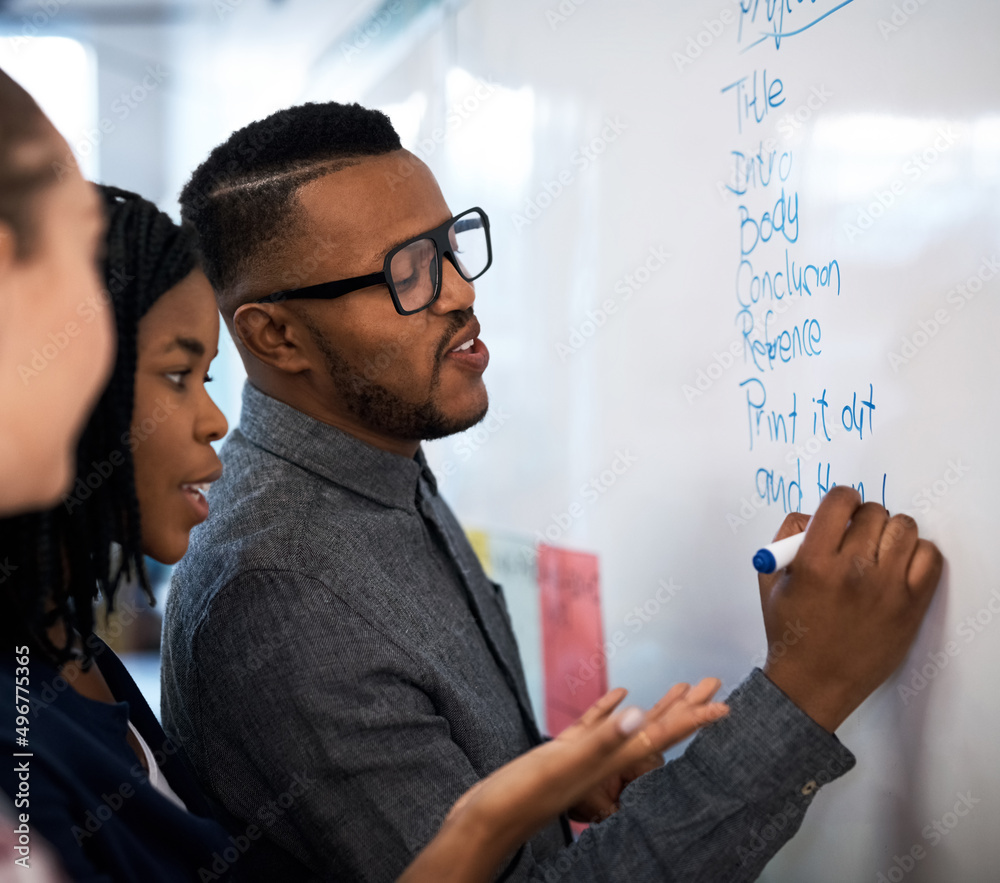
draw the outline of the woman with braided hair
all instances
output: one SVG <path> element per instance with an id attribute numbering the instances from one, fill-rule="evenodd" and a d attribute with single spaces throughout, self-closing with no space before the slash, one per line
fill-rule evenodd
<path id="1" fill-rule="evenodd" d="M 210 443 L 226 433 L 226 421 L 205 391 L 206 370 L 217 349 L 218 317 L 210 287 L 199 270 L 192 235 L 140 197 L 111 187 L 98 188 L 106 215 L 104 278 L 113 309 L 119 348 L 109 381 L 85 427 L 77 449 L 75 481 L 59 505 L 49 510 L 12 517 L 0 522 L 0 559 L 15 565 L 1 587 L 6 609 L 1 626 L 7 651 L 0 659 L 4 701 L 15 698 L 14 664 L 29 671 L 30 828 L 50 841 L 73 880 L 195 880 L 231 842 L 142 696 L 114 653 L 94 633 L 93 603 L 98 590 L 111 611 L 121 582 L 136 581 L 150 594 L 142 557 L 147 551 L 169 564 L 177 561 L 186 549 L 186 532 L 207 514 L 202 495 L 180 481 L 168 489 L 167 480 L 183 469 L 188 483 L 217 476 L 221 468 Z M 3 731 L 4 747 L 16 753 L 15 732 Z M 3 783 L 19 810 L 14 783 Z"/>
<path id="2" fill-rule="evenodd" d="M 222 472 L 211 443 L 226 434 L 226 420 L 207 393 L 208 369 L 218 347 L 219 316 L 210 284 L 199 268 L 192 235 L 135 193 L 101 187 L 108 220 L 104 269 L 118 336 L 118 353 L 111 378 L 78 444 L 76 480 L 59 507 L 0 521 L 0 558 L 18 562 L 2 589 L 7 612 L 1 627 L 8 645 L 30 661 L 31 826 L 51 841 L 74 880 L 137 880 L 149 883 L 184 880 L 272 879 L 249 857 L 268 824 L 255 819 L 229 820 L 231 834 L 221 827 L 182 758 L 182 748 L 169 740 L 116 655 L 94 633 L 93 602 L 98 589 L 112 611 L 120 583 L 135 580 L 150 593 L 142 556 L 172 564 L 184 556 L 190 530 L 208 516 L 207 488 Z M 439 833 L 404 873 L 406 883 L 469 883 L 488 880 L 499 863 L 546 822 L 598 784 L 725 713 L 725 706 L 710 702 L 719 682 L 708 680 L 691 690 L 678 685 L 646 715 L 634 708 L 614 714 L 626 691 L 611 691 L 569 730 L 482 780 L 457 803 Z M 0 661 L 3 701 L 14 701 L 14 664 L 7 653 Z M 17 753 L 14 733 L 0 733 L 2 748 Z M 4 788 L 13 799 L 18 792 L 5 781 Z"/>

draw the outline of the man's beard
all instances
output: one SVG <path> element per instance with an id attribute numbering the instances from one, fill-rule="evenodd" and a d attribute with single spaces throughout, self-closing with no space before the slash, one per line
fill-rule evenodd
<path id="1" fill-rule="evenodd" d="M 433 440 L 461 432 L 480 422 L 487 415 L 488 403 L 471 417 L 448 418 L 433 401 L 439 389 L 443 352 L 435 353 L 435 363 L 426 400 L 417 404 L 404 400 L 396 393 L 376 382 L 375 378 L 391 369 L 392 356 L 383 352 L 362 371 L 348 363 L 327 341 L 320 330 L 309 323 L 309 331 L 317 347 L 323 354 L 327 370 L 349 411 L 368 428 L 384 435 L 408 441 Z M 458 330 L 466 324 L 467 320 L 458 322 L 445 339 L 450 341 Z M 380 357 L 388 358 L 390 365 L 380 365 Z"/>

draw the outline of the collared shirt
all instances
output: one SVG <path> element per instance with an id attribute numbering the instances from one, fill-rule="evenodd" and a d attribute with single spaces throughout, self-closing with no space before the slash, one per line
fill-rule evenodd
<path id="1" fill-rule="evenodd" d="M 413 460 L 378 450 L 246 385 L 241 423 L 223 446 L 224 477 L 210 491 L 211 518 L 193 533 L 189 553 L 176 570 L 164 616 L 163 711 L 166 730 L 184 743 L 207 790 L 246 827 L 246 838 L 267 844 L 251 868 L 269 879 L 393 881 L 436 831 L 451 805 L 470 785 L 539 742 L 502 593 L 488 580 L 420 454 Z M 519 853 L 506 880 L 751 880 L 796 828 L 816 788 L 850 768 L 854 757 L 787 700 L 762 674 L 756 671 L 730 699 L 731 717 L 699 736 L 682 759 L 635 782 L 623 795 L 623 809 L 567 849 L 564 825 L 550 824 Z M 754 827 L 781 808 L 798 816 L 759 849 L 750 841 Z M 669 867 L 694 868 L 702 877 L 664 877 Z"/>

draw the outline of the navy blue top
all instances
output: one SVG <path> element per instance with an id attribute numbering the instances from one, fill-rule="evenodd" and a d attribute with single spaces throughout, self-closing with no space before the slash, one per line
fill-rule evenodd
<path id="1" fill-rule="evenodd" d="M 19 745 L 14 706 L 24 700 L 23 689 L 16 697 L 16 685 L 25 675 L 11 646 L 0 656 L 0 692 L 5 724 L 0 731 L 4 759 L 0 785 L 13 802 L 15 817 L 28 813 L 30 834 L 47 838 L 73 881 L 141 881 L 145 883 L 231 879 L 243 854 L 229 838 L 181 758 L 178 745 L 167 738 L 140 691 L 116 655 L 102 642 L 96 655 L 101 673 L 118 702 L 110 705 L 81 696 L 38 651 L 31 652 L 27 676 L 31 708 L 26 746 Z M 146 773 L 126 739 L 129 718 L 145 740 L 172 789 L 188 808 L 186 812 L 151 786 Z"/>

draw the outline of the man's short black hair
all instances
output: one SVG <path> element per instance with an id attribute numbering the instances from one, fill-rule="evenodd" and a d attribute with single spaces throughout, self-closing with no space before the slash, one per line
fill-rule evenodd
<path id="1" fill-rule="evenodd" d="M 355 104 L 309 103 L 280 111 L 240 129 L 215 149 L 196 170 L 180 196 L 182 218 L 198 232 L 204 270 L 216 292 L 224 313 L 230 315 L 237 304 L 227 303 L 226 294 L 233 284 L 260 268 L 269 255 L 287 244 L 295 230 L 296 192 L 305 183 L 349 165 L 361 157 L 375 156 L 401 149 L 401 142 L 386 114 Z"/>

